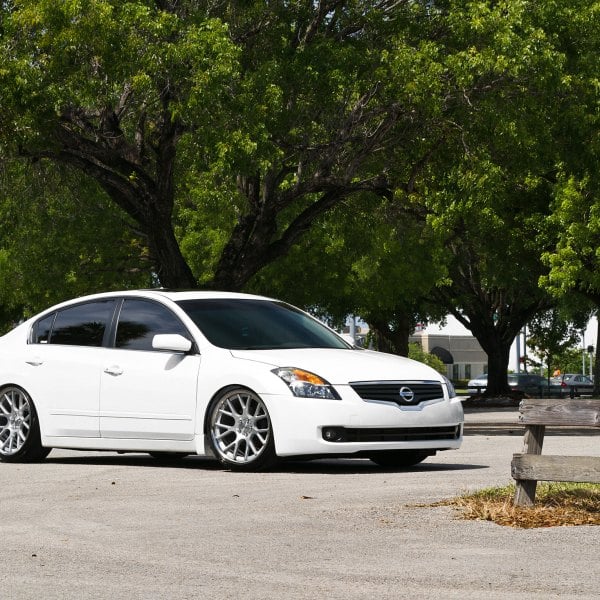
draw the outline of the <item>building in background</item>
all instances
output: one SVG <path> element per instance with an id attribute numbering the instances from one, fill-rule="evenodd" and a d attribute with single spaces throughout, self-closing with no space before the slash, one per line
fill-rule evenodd
<path id="1" fill-rule="evenodd" d="M 424 351 L 436 355 L 446 365 L 447 375 L 451 380 L 470 379 L 487 372 L 487 355 L 481 347 L 475 337 L 452 317 L 448 317 L 447 322 L 443 324 L 418 325 L 413 335 L 409 337 L 409 342 L 418 343 Z M 350 317 L 343 332 L 351 336 L 359 346 L 366 348 L 369 344 L 369 327 L 365 322 L 354 319 Z"/>
<path id="2" fill-rule="evenodd" d="M 418 324 L 414 333 L 408 341 L 419 343 L 424 351 L 434 354 L 440 358 L 447 368 L 447 375 L 451 380 L 475 378 L 482 374 L 487 372 L 487 355 L 483 350 L 474 336 L 454 317 L 449 315 L 443 323 Z M 589 345 L 596 347 L 597 321 L 595 317 L 590 320 L 581 341 L 582 353 L 582 361 L 588 361 L 588 366 L 583 366 L 582 373 L 591 373 L 592 369 L 590 361 L 592 356 L 587 349 Z M 345 328 L 345 332 L 353 336 L 359 345 L 366 347 L 368 343 L 368 325 L 362 321 L 350 318 L 350 324 Z M 509 364 L 508 368 L 509 372 L 520 372 L 523 368 L 519 361 L 525 352 L 523 341 L 519 335 L 515 340 L 511 348 Z"/>
<path id="3" fill-rule="evenodd" d="M 470 379 L 487 372 L 487 355 L 483 350 L 476 339 L 472 335 L 437 333 L 431 333 L 426 329 L 415 332 L 408 341 L 419 343 L 424 351 L 436 355 L 446 365 L 448 377 L 453 380 L 464 379 Z"/>

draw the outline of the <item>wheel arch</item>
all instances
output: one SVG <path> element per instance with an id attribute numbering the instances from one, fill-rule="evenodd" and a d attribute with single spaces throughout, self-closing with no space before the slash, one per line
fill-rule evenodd
<path id="1" fill-rule="evenodd" d="M 9 447 L 8 451 L 1 456 L 2 462 L 36 462 L 45 458 L 51 452 L 51 447 L 42 446 L 41 435 L 41 425 L 38 408 L 31 395 L 24 386 L 14 383 L 4 383 L 0 384 L 0 394 L 7 390 L 12 390 L 23 397 L 29 407 L 27 417 L 22 411 L 22 405 L 16 417 L 13 403 L 10 414 L 19 420 L 6 427 L 10 434 L 4 441 L 15 440 L 15 426 L 19 427 L 19 433 L 17 437 L 21 437 L 22 443 L 15 448 Z M 21 428 L 28 421 L 27 433 L 23 435 Z M 8 402 L 11 403 L 11 399 L 7 396 Z M 4 415 L 8 420 L 8 412 Z M 5 400 L 0 398 L 1 403 Z"/>
<path id="2" fill-rule="evenodd" d="M 226 468 L 231 470 L 246 471 L 262 470 L 275 464 L 277 459 L 272 422 L 269 410 L 262 396 L 253 390 L 250 386 L 239 384 L 229 384 L 222 387 L 213 394 L 207 405 L 204 417 L 204 443 L 212 455 Z M 221 413 L 220 405 L 227 399 L 228 404 L 232 398 L 231 412 Z M 212 437 L 216 426 L 222 430 L 218 437 Z M 254 403 L 252 412 L 246 412 L 250 403 Z M 212 421 L 213 417 L 218 419 L 215 425 Z M 222 414 L 226 415 L 224 424 Z M 215 416 L 219 409 L 219 417 Z M 241 447 L 242 452 L 237 454 Z"/>
<path id="3" fill-rule="evenodd" d="M 45 423 L 45 415 L 41 412 L 38 404 L 34 396 L 24 384 L 18 383 L 14 381 L 0 383 L 0 393 L 6 388 L 13 387 L 17 388 L 24 392 L 27 395 L 34 407 L 40 428 L 40 433 L 42 433 L 44 429 Z M 18 381 L 18 378 L 15 380 Z"/>

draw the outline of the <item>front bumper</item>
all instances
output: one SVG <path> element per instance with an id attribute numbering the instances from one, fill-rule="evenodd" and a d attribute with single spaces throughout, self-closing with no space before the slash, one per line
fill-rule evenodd
<path id="1" fill-rule="evenodd" d="M 363 400 L 348 386 L 336 385 L 342 400 L 326 400 L 296 397 L 282 394 L 262 396 L 270 413 L 273 428 L 276 453 L 280 456 L 339 455 L 366 454 L 370 451 L 416 449 L 439 450 L 460 448 L 464 418 L 460 399 L 441 399 L 424 402 L 417 406 L 402 406 L 395 403 Z"/>

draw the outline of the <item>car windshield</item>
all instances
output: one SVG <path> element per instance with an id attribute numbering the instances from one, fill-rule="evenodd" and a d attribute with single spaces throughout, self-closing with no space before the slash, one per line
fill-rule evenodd
<path id="1" fill-rule="evenodd" d="M 300 311 L 284 303 L 264 300 L 244 299 L 195 299 L 176 302 L 191 318 L 211 344 L 222 348 L 252 350 L 304 348 L 324 348 L 351 349 L 349 345 L 323 325 Z"/>

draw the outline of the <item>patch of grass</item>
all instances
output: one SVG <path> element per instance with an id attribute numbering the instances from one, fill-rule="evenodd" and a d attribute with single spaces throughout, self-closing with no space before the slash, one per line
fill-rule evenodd
<path id="1" fill-rule="evenodd" d="M 462 518 L 470 520 L 486 520 L 502 525 L 520 528 L 528 528 L 583 525 L 600 525 L 600 484 L 547 483 L 539 482 L 537 488 L 535 505 L 531 507 L 518 507 L 513 505 L 515 486 L 494 487 L 463 495 L 457 498 L 442 501 L 434 504 L 434 506 L 453 506 L 460 512 Z"/>

